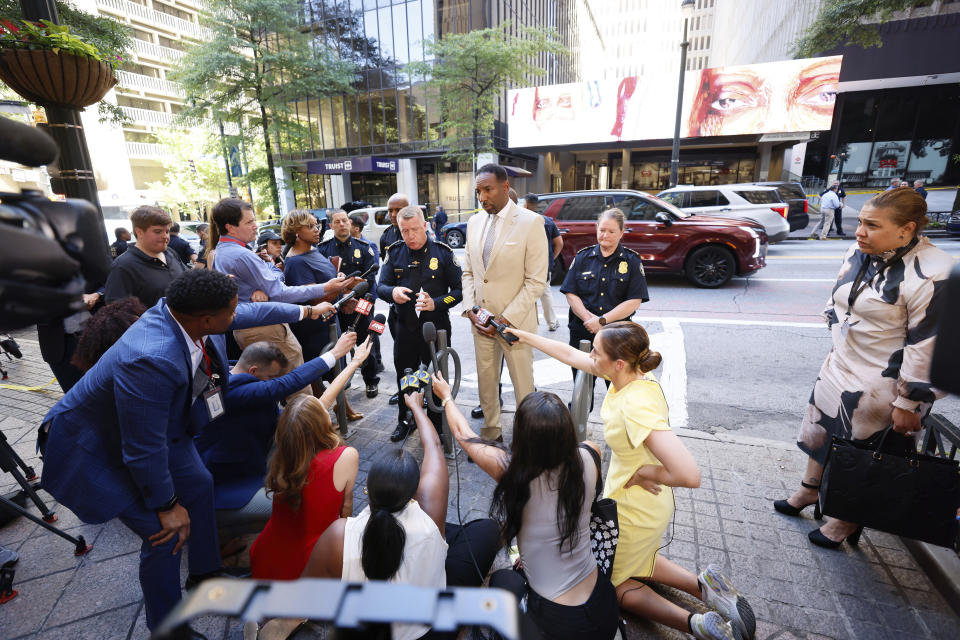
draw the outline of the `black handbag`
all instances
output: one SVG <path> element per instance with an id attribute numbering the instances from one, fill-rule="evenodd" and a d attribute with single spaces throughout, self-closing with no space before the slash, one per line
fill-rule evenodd
<path id="1" fill-rule="evenodd" d="M 891 431 L 889 426 L 876 443 L 847 440 L 834 437 L 827 455 L 819 492 L 820 505 L 824 514 L 873 529 L 946 547 L 958 548 L 958 524 L 956 513 L 960 501 L 960 465 L 958 461 L 921 454 L 914 450 L 905 454 L 893 453 L 883 450 L 883 443 Z"/>
<path id="2" fill-rule="evenodd" d="M 601 498 L 603 487 L 603 481 L 600 456 L 593 448 L 587 445 L 579 445 L 589 452 L 596 465 L 597 471 L 596 493 L 591 508 L 591 516 L 589 525 L 591 549 L 595 557 L 600 572 L 607 578 L 611 576 L 619 535 L 617 505 L 616 501 L 610 498 Z"/>

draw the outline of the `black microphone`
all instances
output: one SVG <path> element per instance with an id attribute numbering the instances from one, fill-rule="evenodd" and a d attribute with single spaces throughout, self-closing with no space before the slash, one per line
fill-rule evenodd
<path id="1" fill-rule="evenodd" d="M 507 343 L 511 345 L 517 342 L 519 338 L 512 334 L 506 333 L 506 325 L 497 321 L 494 315 L 489 311 L 478 306 L 472 308 L 473 313 L 476 314 L 481 325 L 486 326 L 493 326 L 497 332 Z"/>
<path id="2" fill-rule="evenodd" d="M 333 304 L 333 310 L 322 315 L 321 318 L 326 321 L 330 319 L 340 308 L 343 304 L 356 297 L 361 297 L 366 294 L 369 288 L 369 284 L 365 281 L 357 284 L 355 288 L 350 292 L 342 297 Z"/>
<path id="3" fill-rule="evenodd" d="M 373 308 L 373 301 L 374 297 L 372 293 L 368 293 L 362 298 L 364 299 L 358 301 L 353 321 L 347 331 L 356 331 L 356 327 L 359 320 L 362 316 L 368 316 Z"/>
<path id="4" fill-rule="evenodd" d="M 368 333 L 373 332 L 379 335 L 382 335 L 385 329 L 385 325 L 386 319 L 383 314 L 376 314 L 371 321 L 368 327 Z"/>
<path id="5" fill-rule="evenodd" d="M 440 371 L 436 348 L 437 332 L 434 323 L 428 321 L 422 325 L 422 334 L 429 347 L 431 358 L 435 373 Z"/>
<path id="6" fill-rule="evenodd" d="M 3 159 L 12 161 L 26 166 L 37 167 L 52 163 L 58 157 L 58 148 L 51 136 L 42 130 L 5 118 L 0 118 L 0 149 L 3 149 Z"/>

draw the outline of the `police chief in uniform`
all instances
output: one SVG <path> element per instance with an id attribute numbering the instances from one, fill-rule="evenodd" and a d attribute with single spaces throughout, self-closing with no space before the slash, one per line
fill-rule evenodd
<path id="1" fill-rule="evenodd" d="M 347 213 L 342 210 L 334 211 L 331 217 L 331 226 L 335 236 L 319 244 L 317 248 L 321 254 L 330 258 L 337 256 L 341 258 L 340 272 L 349 275 L 359 272 L 363 273 L 369 271 L 365 278 L 369 286 L 369 293 L 376 294 L 376 266 L 378 262 L 376 249 L 367 242 L 354 238 L 351 234 L 351 222 Z M 372 314 L 358 316 L 354 311 L 355 305 L 352 301 L 338 312 L 339 323 L 342 330 L 350 326 L 356 321 L 357 340 L 365 340 Z M 366 388 L 366 396 L 373 399 L 378 393 L 379 380 L 375 359 L 369 357 L 361 366 L 361 372 Z"/>
<path id="2" fill-rule="evenodd" d="M 394 360 L 398 383 L 406 368 L 416 370 L 419 366 L 430 362 L 430 350 L 422 334 L 422 325 L 431 321 L 438 330 L 446 330 L 449 336 L 451 327 L 448 311 L 462 300 L 462 271 L 451 248 L 428 237 L 426 221 L 419 207 L 407 206 L 400 210 L 398 217 L 399 227 L 403 239 L 387 247 L 387 257 L 381 269 L 377 291 L 381 299 L 392 304 L 388 320 L 394 340 Z M 397 427 L 391 436 L 391 441 L 396 442 L 404 439 L 415 426 L 405 420 L 406 406 L 400 401 Z M 435 425 L 440 425 L 440 413 L 428 412 Z"/>
<path id="3" fill-rule="evenodd" d="M 566 296 L 569 306 L 569 344 L 577 349 L 581 340 L 588 340 L 592 346 L 596 333 L 605 325 L 615 321 L 629 319 L 641 303 L 649 300 L 644 271 L 639 255 L 633 250 L 623 246 L 621 242 L 624 231 L 624 214 L 618 209 L 613 208 L 602 212 L 597 221 L 597 244 L 583 249 L 578 252 L 565 277 L 560 289 Z"/>

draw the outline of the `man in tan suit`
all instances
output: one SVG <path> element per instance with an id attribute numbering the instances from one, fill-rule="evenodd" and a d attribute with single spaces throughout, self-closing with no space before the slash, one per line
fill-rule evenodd
<path id="1" fill-rule="evenodd" d="M 463 271 L 463 304 L 467 310 L 465 314 L 474 324 L 473 328 L 480 402 L 484 416 L 483 438 L 502 441 L 500 425 L 499 383 L 501 374 L 501 357 L 505 358 L 513 385 L 517 404 L 534 389 L 532 349 L 527 345 L 516 344 L 510 347 L 498 336 L 493 328 L 479 326 L 472 308 L 475 304 L 496 315 L 500 321 L 530 332 L 537 331 L 538 319 L 535 304 L 546 288 L 547 246 L 542 217 L 519 206 L 507 197 L 510 187 L 505 170 L 499 165 L 489 164 L 481 167 L 476 174 L 476 194 L 485 213 L 474 214 L 468 222 Z"/>

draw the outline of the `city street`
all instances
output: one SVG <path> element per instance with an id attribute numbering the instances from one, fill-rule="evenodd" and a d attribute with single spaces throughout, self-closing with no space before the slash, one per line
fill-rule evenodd
<path id="1" fill-rule="evenodd" d="M 956 638 L 957 617 L 899 538 L 868 529 L 860 546 L 831 551 L 813 548 L 805 534 L 816 526 L 810 516 L 790 518 L 774 513 L 770 501 L 787 495 L 797 483 L 804 459 L 793 443 L 802 410 L 830 341 L 819 315 L 848 241 L 789 240 L 770 248 L 768 268 L 718 290 L 696 289 L 677 276 L 653 276 L 649 279 L 651 299 L 635 317 L 648 328 L 665 361 L 658 373 L 670 403 L 672 424 L 701 467 L 704 481 L 698 490 L 676 490 L 676 516 L 664 539 L 666 556 L 694 571 L 717 562 L 746 595 L 757 612 L 759 640 L 794 638 Z M 147 637 L 138 579 L 139 540 L 116 521 L 88 526 L 60 507 L 58 526 L 74 534 L 83 534 L 94 547 L 90 555 L 74 559 L 70 545 L 20 517 L 0 529 L 0 543 L 21 553 L 14 585 L 21 595 L 0 607 L 0 638 L 138 639 Z M 367 418 L 351 424 L 347 442 L 360 450 L 360 487 L 373 460 L 394 447 L 387 439 L 397 413 L 386 402 L 393 385 L 390 336 L 383 335 L 384 365 L 379 398 L 367 400 L 357 382 L 349 393 L 353 406 Z M 0 389 L 0 427 L 18 453 L 39 471 L 43 467 L 33 448 L 37 423 L 61 394 L 49 388 L 43 392 Z M 460 455 L 458 463 L 450 459 L 451 487 L 448 520 L 486 517 L 493 483 Z M 25 357 L 9 364 L 10 383 L 30 386 L 47 384 L 52 377 L 39 355 L 34 331 L 15 332 Z M 457 402 L 464 414 L 478 402 L 472 342 L 465 318 L 453 315 L 453 344 L 463 360 L 464 380 Z M 568 398 L 573 387 L 569 369 L 538 353 L 534 371 L 538 387 Z M 208 638 L 241 639 L 237 620 L 208 617 L 195 624 Z M 630 617 L 629 640 L 687 637 L 662 626 Z M 505 373 L 503 421 L 508 442 L 515 402 Z M 603 385 L 597 384 L 597 404 L 588 426 L 590 439 L 603 442 L 599 411 Z M 960 401 L 948 397 L 935 410 L 960 423 Z M 558 287 L 552 287 L 554 307 L 562 319 L 568 311 Z M 696 612 L 702 605 L 668 589 L 666 595 Z M 960 240 L 936 240 L 936 244 L 960 257 Z M 11 476 L 0 474 L 0 494 L 15 489 Z M 541 321 L 540 333 L 566 341 L 565 323 L 551 335 Z M 403 446 L 420 456 L 419 438 L 414 434 Z M 355 494 L 355 514 L 366 505 L 360 489 Z M 319 626 L 297 637 L 325 638 Z M 243 552 L 232 564 L 247 565 L 249 556 Z M 494 567 L 507 566 L 503 556 Z"/>

